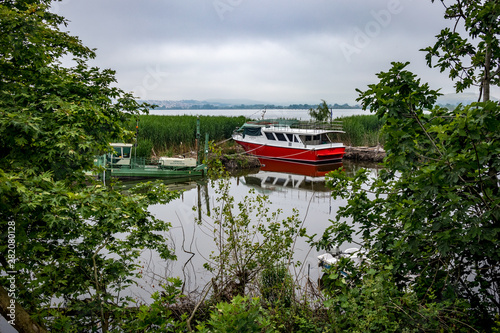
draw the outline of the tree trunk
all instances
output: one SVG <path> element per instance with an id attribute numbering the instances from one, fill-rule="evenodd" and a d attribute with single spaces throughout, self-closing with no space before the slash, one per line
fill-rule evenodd
<path id="1" fill-rule="evenodd" d="M 8 293 L 3 286 L 0 286 L 0 314 L 20 333 L 47 333 L 46 329 L 39 324 L 33 321 L 28 313 L 24 309 L 23 307 L 16 302 L 11 298 L 10 298 Z"/>
<path id="2" fill-rule="evenodd" d="M 485 60 L 485 66 L 483 82 L 482 84 L 483 88 L 483 102 L 486 102 L 490 100 L 490 82 L 491 78 L 490 78 L 491 56 L 491 48 L 489 44 L 488 43 L 486 47 Z"/>

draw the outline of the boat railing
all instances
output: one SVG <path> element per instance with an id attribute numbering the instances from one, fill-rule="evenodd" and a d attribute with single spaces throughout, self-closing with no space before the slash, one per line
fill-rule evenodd
<path id="1" fill-rule="evenodd" d="M 343 126 L 341 121 L 337 121 L 329 123 L 309 122 L 298 122 L 294 124 L 290 125 L 272 124 L 273 128 L 276 132 L 281 130 L 285 131 L 290 128 L 295 129 L 301 129 L 321 131 L 326 130 L 324 131 L 329 131 L 343 133 Z"/>
<path id="2" fill-rule="evenodd" d="M 342 132 L 343 130 L 343 126 L 342 121 L 322 122 L 318 122 L 312 121 L 308 122 L 304 121 L 302 121 L 290 127 L 294 128 L 305 129 L 327 130 Z"/>
<path id="3" fill-rule="evenodd" d="M 259 133 L 260 136 L 260 128 L 266 128 L 271 127 L 277 131 L 281 130 L 285 131 L 291 128 L 296 129 L 319 130 L 317 131 L 323 130 L 335 132 L 343 133 L 343 125 L 342 121 L 321 122 L 313 121 L 303 121 L 283 119 L 276 119 L 274 120 L 270 119 L 266 120 L 251 121 L 246 123 L 240 128 L 234 131 L 233 135 L 240 134 L 250 129 L 255 128 Z"/>

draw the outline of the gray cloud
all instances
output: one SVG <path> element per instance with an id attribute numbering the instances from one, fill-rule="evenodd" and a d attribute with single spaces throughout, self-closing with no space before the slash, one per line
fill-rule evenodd
<path id="1" fill-rule="evenodd" d="M 277 103 L 313 103 L 323 99 L 333 103 L 353 103 L 357 96 L 355 89 L 376 81 L 375 73 L 388 69 L 391 61 L 412 61 L 412 69 L 434 87 L 444 87 L 450 92 L 452 84 L 446 76 L 425 67 L 424 54 L 418 50 L 433 43 L 435 35 L 448 23 L 443 19 L 441 6 L 430 1 L 400 0 L 300 0 L 147 0 L 143 1 L 121 0 L 66 0 L 57 5 L 57 12 L 70 20 L 68 30 L 82 39 L 84 44 L 98 49 L 95 65 L 116 69 L 119 84 L 124 90 L 131 91 L 142 98 L 161 99 L 177 99 L 246 98 Z"/>

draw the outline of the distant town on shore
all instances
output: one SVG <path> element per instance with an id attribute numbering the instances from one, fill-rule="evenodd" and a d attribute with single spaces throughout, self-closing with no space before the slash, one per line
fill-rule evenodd
<path id="1" fill-rule="evenodd" d="M 192 99 L 187 100 L 139 100 L 156 106 L 154 110 L 218 110 L 225 109 L 229 110 L 246 109 L 306 109 L 317 108 L 321 101 L 316 104 L 291 104 L 287 105 L 281 104 L 275 104 L 251 100 L 205 100 L 201 101 Z M 455 107 L 459 104 L 469 104 L 478 100 L 478 95 L 474 93 L 462 93 L 460 94 L 444 94 L 438 98 L 437 105 L 451 109 Z M 333 104 L 328 103 L 329 109 L 361 109 L 361 106 L 357 104 L 354 105 L 333 103 Z M 498 99 L 492 96 L 492 100 L 498 100 Z"/>
<path id="2" fill-rule="evenodd" d="M 196 110 L 225 109 L 306 109 L 315 108 L 320 104 L 298 104 L 282 105 L 259 103 L 252 104 L 244 103 L 216 102 L 212 102 L 193 100 L 181 100 L 177 101 L 167 100 L 141 100 L 144 102 L 151 104 L 156 105 L 155 110 Z M 328 104 L 330 109 L 361 109 L 360 105 L 339 104 L 335 103 L 336 104 Z"/>

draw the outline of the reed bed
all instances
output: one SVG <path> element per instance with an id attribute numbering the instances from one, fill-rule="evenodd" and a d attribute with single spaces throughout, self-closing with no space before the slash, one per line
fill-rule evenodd
<path id="1" fill-rule="evenodd" d="M 382 122 L 374 115 L 356 115 L 352 116 L 334 119 L 342 122 L 345 133 L 339 136 L 341 141 L 347 146 L 370 146 L 383 145 L 383 142 L 381 142 L 380 131 L 382 127 Z"/>
<path id="2" fill-rule="evenodd" d="M 138 123 L 139 129 L 137 154 L 140 156 L 150 156 L 152 151 L 158 154 L 166 155 L 185 154 L 195 149 L 197 116 L 182 115 L 184 116 L 141 115 Z M 230 138 L 233 131 L 243 125 L 246 120 L 244 116 L 235 117 L 217 116 L 200 116 L 200 141 L 204 145 L 205 135 L 208 132 L 209 140 L 217 142 Z M 129 124 L 131 130 L 135 130 L 136 122 Z"/>

